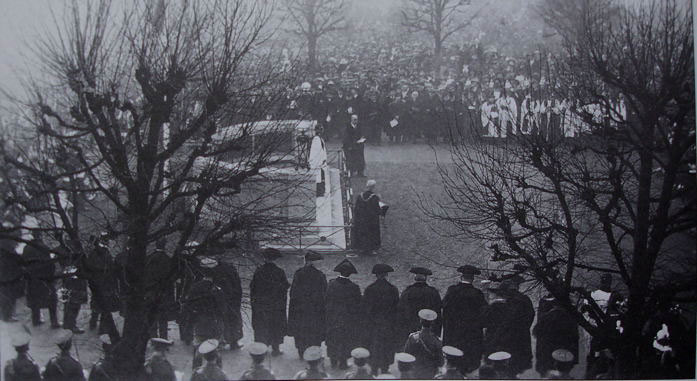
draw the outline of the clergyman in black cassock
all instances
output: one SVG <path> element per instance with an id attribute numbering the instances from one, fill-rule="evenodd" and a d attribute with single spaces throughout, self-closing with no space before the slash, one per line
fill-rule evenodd
<path id="1" fill-rule="evenodd" d="M 463 351 L 463 355 L 452 360 L 462 374 L 472 372 L 480 366 L 483 344 L 482 312 L 487 305 L 486 300 L 482 292 L 473 286 L 474 276 L 481 272 L 472 266 L 467 265 L 457 268 L 461 275 L 461 282 L 449 287 L 443 299 L 443 344 L 452 346 Z"/>
<path id="2" fill-rule="evenodd" d="M 431 270 L 420 267 L 414 267 L 409 271 L 415 275 L 415 282 L 404 290 L 401 295 L 398 307 L 399 313 L 401 336 L 400 341 L 404 341 L 412 333 L 421 330 L 421 322 L 417 313 L 422 309 L 429 309 L 435 311 L 438 315 L 437 319 L 429 325 L 436 336 L 440 336 L 442 324 L 440 314 L 442 304 L 440 295 L 438 290 L 426 283 L 427 276 L 432 274 Z"/>
<path id="3" fill-rule="evenodd" d="M 305 349 L 311 346 L 320 346 L 326 335 L 326 320 L 325 299 L 327 287 L 326 276 L 312 265 L 314 261 L 323 259 L 321 255 L 309 250 L 305 255 L 305 266 L 297 270 L 294 275 L 290 290 L 290 295 L 288 315 L 288 335 L 294 337 L 296 347 L 300 356 L 304 354 Z"/>
<path id="4" fill-rule="evenodd" d="M 281 256 L 280 251 L 273 249 L 265 249 L 263 253 L 265 262 L 254 273 L 250 286 L 250 295 L 252 314 L 252 323 L 255 341 L 263 343 L 273 348 L 273 354 L 280 354 L 279 346 L 282 342 L 287 331 L 287 321 L 286 310 L 288 289 L 290 285 L 284 271 L 272 262 L 273 260 Z"/>
<path id="5" fill-rule="evenodd" d="M 395 324 L 398 314 L 399 293 L 397 288 L 386 279 L 388 273 L 394 271 L 390 266 L 383 264 L 375 264 L 372 271 L 377 277 L 376 281 L 365 288 L 363 300 L 363 308 L 366 321 L 364 342 L 371 355 L 369 361 L 374 376 L 380 372 L 387 372 L 397 348 L 402 343 L 397 343 L 397 330 Z"/>
<path id="6" fill-rule="evenodd" d="M 381 212 L 379 195 L 372 193 L 376 184 L 374 180 L 368 180 L 365 191 L 357 196 L 355 202 L 353 218 L 353 225 L 351 233 L 352 243 L 352 248 L 365 253 L 370 253 L 380 248 L 381 244 L 380 217 Z"/>
<path id="7" fill-rule="evenodd" d="M 333 366 L 337 366 L 341 369 L 347 369 L 347 360 L 351 355 L 351 351 L 358 344 L 361 324 L 361 292 L 359 286 L 349 280 L 349 276 L 357 273 L 353 264 L 345 259 L 335 267 L 334 271 L 339 272 L 340 276 L 328 282 L 326 297 L 327 331 L 326 343 L 327 347 L 327 354 Z"/>

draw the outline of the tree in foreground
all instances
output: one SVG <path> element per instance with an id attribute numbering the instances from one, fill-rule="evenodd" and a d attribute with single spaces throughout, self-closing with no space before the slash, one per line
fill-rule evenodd
<path id="1" fill-rule="evenodd" d="M 521 134 L 530 120 L 521 116 L 505 142 L 482 141 L 455 144 L 452 149 L 453 166 L 440 168 L 446 196 L 431 215 L 452 224 L 459 235 L 491 243 L 494 261 L 502 263 L 502 269 L 525 275 L 552 294 L 593 338 L 606 339 L 616 359 L 615 378 L 635 378 L 645 374 L 638 357 L 651 350 L 654 332 L 645 332 L 648 322 L 657 314 L 663 301 L 695 301 L 697 270 L 694 251 L 697 208 L 694 167 L 695 157 L 695 130 L 693 27 L 690 7 L 674 1 L 654 2 L 637 7 L 617 2 L 572 2 L 549 0 L 545 16 L 562 37 L 564 49 L 553 58 L 550 77 L 555 81 L 548 89 L 530 89 L 541 101 L 552 100 L 552 110 L 537 121 L 531 134 Z M 601 273 L 612 274 L 626 299 L 620 325 L 591 299 L 590 293 Z M 674 341 L 686 377 L 694 377 L 694 341 Z M 567 138 L 543 126 L 560 125 L 562 119 L 577 137 Z"/>
<path id="2" fill-rule="evenodd" d="M 184 266 L 193 266 L 197 256 L 215 246 L 238 244 L 251 229 L 269 229 L 281 223 L 284 216 L 271 213 L 288 200 L 290 191 L 299 185 L 291 179 L 274 180 L 272 169 L 292 151 L 280 125 L 269 123 L 263 139 L 255 138 L 252 122 L 265 118 L 269 109 L 277 106 L 286 83 L 273 63 L 279 61 L 265 44 L 273 30 L 269 27 L 272 13 L 271 3 L 225 0 L 172 2 L 128 2 L 118 12 L 109 0 L 94 2 L 72 2 L 53 32 L 38 40 L 35 47 L 41 74 L 26 82 L 26 97 L 18 101 L 25 127 L 13 126 L 13 136 L 4 136 L 2 177 L 4 217 L 0 237 L 25 245 L 50 246 L 62 244 L 65 250 L 58 249 L 59 260 L 78 265 L 82 256 L 89 251 L 88 237 L 103 231 L 123 244 L 119 256 L 124 276 L 122 313 L 125 319 L 121 339 L 114 349 L 120 380 L 134 380 L 142 368 L 150 327 L 162 310 L 162 297 Z M 146 261 L 158 241 L 164 241 L 174 264 L 163 282 L 154 282 Z M 43 244 L 31 238 L 43 234 Z"/>

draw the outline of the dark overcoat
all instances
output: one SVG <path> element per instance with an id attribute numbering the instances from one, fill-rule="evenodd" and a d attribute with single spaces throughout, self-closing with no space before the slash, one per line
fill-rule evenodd
<path id="1" fill-rule="evenodd" d="M 201 339 L 219 338 L 223 328 L 222 320 L 226 302 L 221 290 L 211 281 L 206 279 L 202 279 L 193 283 L 183 303 L 182 311 L 186 318 L 193 326 L 194 334 Z"/>
<path id="2" fill-rule="evenodd" d="M 82 269 L 82 273 L 88 280 L 89 287 L 94 301 L 94 306 L 102 313 L 106 313 L 119 311 L 121 307 L 119 294 L 120 280 L 120 275 L 116 264 L 113 257 L 109 253 L 106 247 L 96 246 L 92 252 L 84 260 Z"/>
<path id="3" fill-rule="evenodd" d="M 385 279 L 377 279 L 365 289 L 363 300 L 363 313 L 365 317 L 365 333 L 364 344 L 370 352 L 370 357 L 369 362 L 374 369 L 378 367 L 387 372 L 387 367 L 392 363 L 395 351 L 402 343 L 397 343 L 398 331 L 395 322 L 397 321 L 398 313 L 399 293 L 397 288 Z"/>
<path id="4" fill-rule="evenodd" d="M 288 289 L 290 285 L 284 271 L 273 263 L 264 263 L 254 273 L 250 286 L 250 295 L 252 314 L 252 326 L 254 330 L 255 341 L 264 343 L 268 345 L 277 345 L 283 342 L 283 339 L 287 332 L 287 319 L 286 310 Z"/>
<path id="5" fill-rule="evenodd" d="M 364 148 L 364 143 L 357 143 L 357 141 L 363 137 L 363 133 L 359 123 L 357 127 L 353 127 L 350 123 L 346 126 L 342 142 L 342 147 L 344 151 L 347 167 L 349 171 L 363 171 L 365 167 Z"/>
<path id="6" fill-rule="evenodd" d="M 461 373 L 468 373 L 479 367 L 483 349 L 483 329 L 482 314 L 487 304 L 482 292 L 469 283 L 460 283 L 449 287 L 443 299 L 443 343 L 457 348 L 463 351 L 464 355 L 456 365 Z"/>
<path id="7" fill-rule="evenodd" d="M 530 329 L 525 327 L 529 318 L 530 311 L 526 311 L 528 308 L 521 308 L 521 303 L 512 299 L 511 297 L 495 299 L 485 310 L 483 322 L 486 329 L 484 343 L 484 355 L 487 356 L 492 353 L 500 351 L 511 353 L 510 368 L 513 374 L 517 374 L 521 371 L 530 367 L 531 359 L 532 355 L 530 343 Z M 534 311 L 532 313 L 534 319 Z"/>
<path id="8" fill-rule="evenodd" d="M 438 290 L 424 282 L 415 282 L 404 290 L 401 295 L 399 303 L 399 308 L 401 335 L 401 341 L 405 341 L 409 334 L 420 330 L 421 326 L 420 318 L 418 316 L 418 312 L 422 309 L 430 309 L 438 313 L 438 317 L 432 326 L 432 331 L 439 337 L 442 325 L 441 318 L 441 312 L 442 302 Z"/>
<path id="9" fill-rule="evenodd" d="M 361 303 L 361 292 L 359 286 L 346 278 L 339 277 L 328 282 L 326 297 L 327 333 L 326 341 L 328 357 L 338 360 L 345 360 L 349 358 L 351 350 L 359 344 L 360 334 L 360 330 L 362 326 Z"/>
<path id="10" fill-rule="evenodd" d="M 326 277 L 321 271 L 310 265 L 301 268 L 295 272 L 290 290 L 290 295 L 288 317 L 288 335 L 305 342 L 311 342 L 319 344 L 324 340 L 326 332 L 326 318 L 325 299 L 327 288 L 327 282 Z"/>
<path id="11" fill-rule="evenodd" d="M 352 243 L 352 248 L 363 251 L 369 251 L 379 249 L 381 245 L 380 216 L 381 210 L 379 204 L 380 200 L 379 196 L 368 190 L 356 197 L 353 218 L 353 225 L 351 233 Z"/>
<path id="12" fill-rule="evenodd" d="M 221 290 L 222 296 L 225 302 L 222 310 L 224 325 L 224 338 L 233 344 L 242 337 L 242 329 L 241 306 L 242 292 L 241 281 L 237 270 L 234 265 L 228 263 L 220 262 L 213 270 L 213 281 Z"/>
<path id="13" fill-rule="evenodd" d="M 560 306 L 555 303 L 548 308 L 538 308 L 537 322 L 533 330 L 536 340 L 535 356 L 536 360 L 536 369 L 542 376 L 552 368 L 554 361 L 552 358 L 552 352 L 558 349 L 565 349 L 571 352 L 574 356 L 574 363 L 578 363 L 579 347 L 579 327 L 573 316 Z"/>
<path id="14" fill-rule="evenodd" d="M 27 245 L 24 249 L 23 259 L 27 264 L 27 276 L 28 274 L 26 297 L 27 295 L 27 303 L 30 308 L 46 308 L 57 305 L 57 297 L 54 278 L 56 277 L 56 263 L 51 259 L 48 251 Z"/>

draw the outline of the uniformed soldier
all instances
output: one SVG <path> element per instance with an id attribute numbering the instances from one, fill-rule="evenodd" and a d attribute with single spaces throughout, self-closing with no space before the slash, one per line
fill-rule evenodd
<path id="1" fill-rule="evenodd" d="M 445 365 L 441 370 L 433 379 L 450 380 L 461 380 L 465 378 L 463 374 L 459 371 L 458 366 L 460 363 L 460 361 L 464 354 L 461 350 L 455 347 L 446 345 L 442 347 L 442 351 L 445 359 Z"/>
<path id="2" fill-rule="evenodd" d="M 352 370 L 346 373 L 344 379 L 373 379 L 370 371 L 367 367 L 367 363 L 370 356 L 370 352 L 364 348 L 360 347 L 358 348 L 354 348 L 351 352 L 351 356 L 353 359 L 355 369 Z"/>
<path id="3" fill-rule="evenodd" d="M 397 368 L 399 372 L 399 379 L 411 379 L 415 378 L 413 369 L 416 359 L 413 355 L 404 352 L 400 352 L 395 354 L 395 361 L 397 364 Z"/>
<path id="4" fill-rule="evenodd" d="M 507 352 L 503 351 L 498 351 L 490 354 L 487 358 L 487 365 L 491 367 L 493 375 L 493 379 L 517 379 L 516 374 L 511 370 L 510 366 L 511 354 Z"/>
<path id="5" fill-rule="evenodd" d="M 112 343 L 109 334 L 103 334 L 99 337 L 101 344 L 102 342 L 103 357 L 94 364 L 89 374 L 88 381 L 108 381 L 116 379 L 116 370 L 113 362 L 111 350 L 112 348 Z"/>
<path id="6" fill-rule="evenodd" d="M 274 374 L 269 370 L 264 367 L 263 363 L 266 358 L 268 348 L 264 343 L 254 342 L 248 346 L 248 351 L 252 359 L 252 367 L 243 373 L 240 379 L 243 380 L 275 380 Z"/>
<path id="7" fill-rule="evenodd" d="M 78 361 L 71 357 L 70 350 L 72 347 L 72 338 L 73 334 L 71 330 L 62 329 L 56 334 L 55 344 L 60 348 L 60 353 L 49 361 L 45 367 L 43 374 L 44 381 L 84 381 L 85 379 L 81 365 Z"/>
<path id="8" fill-rule="evenodd" d="M 320 346 L 311 346 L 306 349 L 303 354 L 303 359 L 308 363 L 308 368 L 297 373 L 294 378 L 298 380 L 311 380 L 324 379 L 328 378 L 327 373 L 320 369 L 319 369 L 322 358 L 322 354 Z"/>
<path id="9" fill-rule="evenodd" d="M 431 270 L 421 267 L 414 267 L 409 271 L 415 275 L 415 282 L 404 290 L 401 295 L 398 308 L 401 321 L 401 342 L 405 341 L 410 334 L 420 329 L 421 325 L 418 314 L 421 309 L 429 309 L 434 311 L 438 314 L 437 318 L 431 326 L 435 335 L 439 337 L 441 330 L 441 324 L 440 313 L 442 305 L 440 294 L 437 289 L 427 284 L 427 277 L 432 274 Z"/>
<path id="10" fill-rule="evenodd" d="M 573 379 L 570 374 L 571 371 L 574 365 L 575 356 L 569 351 L 565 349 L 558 349 L 552 352 L 552 357 L 554 361 L 553 369 L 548 372 L 545 376 L 545 378 L 550 379 Z"/>
<path id="11" fill-rule="evenodd" d="M 418 315 L 421 320 L 421 331 L 413 332 L 408 338 L 404 347 L 404 352 L 412 354 L 416 359 L 414 366 L 414 377 L 421 379 L 430 379 L 434 377 L 439 367 L 443 365 L 442 348 L 442 344 L 439 338 L 434 335 L 432 327 L 433 323 L 437 318 L 437 312 L 427 309 L 423 309 L 418 312 Z"/>
<path id="12" fill-rule="evenodd" d="M 29 333 L 22 331 L 12 337 L 11 344 L 14 347 L 17 354 L 16 358 L 7 361 L 4 370 L 4 381 L 41 381 L 41 377 L 39 367 L 32 359 L 28 352 L 31 338 Z"/>
<path id="13" fill-rule="evenodd" d="M 203 342 L 198 348 L 198 352 L 202 357 L 204 361 L 200 367 L 196 368 L 191 377 L 191 381 L 225 381 L 228 379 L 226 375 L 219 364 L 220 358 L 217 351 L 219 343 L 217 339 L 210 339 Z"/>
<path id="14" fill-rule="evenodd" d="M 319 270 L 314 267 L 313 262 L 322 259 L 322 255 L 309 250 L 305 254 L 305 265 L 295 272 L 290 291 L 290 295 L 288 315 L 288 335 L 295 337 L 295 345 L 299 354 L 303 354 L 309 346 L 320 346 L 325 337 L 326 331 L 326 310 L 325 299 L 327 287 L 326 276 Z"/>
<path id="15" fill-rule="evenodd" d="M 373 266 L 372 273 L 378 278 L 375 282 L 366 287 L 363 299 L 364 313 L 366 320 L 365 328 L 366 334 L 364 341 L 371 354 L 369 361 L 374 376 L 380 371 L 387 372 L 397 347 L 397 332 L 395 324 L 397 320 L 399 297 L 398 289 L 387 280 L 387 274 L 395 270 L 391 266 L 379 263 Z"/>
<path id="16" fill-rule="evenodd" d="M 487 304 L 483 293 L 473 286 L 474 276 L 482 273 L 472 265 L 463 265 L 456 270 L 461 273 L 461 282 L 449 287 L 443 299 L 443 344 L 458 348 L 463 351 L 463 356 L 454 360 L 461 374 L 466 374 L 473 371 L 479 367 L 481 360 L 483 348 L 483 330 L 482 313 Z"/>
<path id="17" fill-rule="evenodd" d="M 255 341 L 271 346 L 273 356 L 280 355 L 279 345 L 283 343 L 283 339 L 287 332 L 287 317 L 286 313 L 288 289 L 290 285 L 284 271 L 272 262 L 282 255 L 277 249 L 266 248 L 263 252 L 264 264 L 257 268 L 250 285 L 250 298 L 252 314 L 252 323 Z"/>
<path id="18" fill-rule="evenodd" d="M 330 281 L 327 288 L 326 298 L 327 332 L 326 342 L 327 346 L 327 353 L 333 367 L 344 369 L 348 367 L 346 362 L 350 355 L 352 349 L 358 344 L 361 322 L 361 292 L 359 286 L 349 280 L 349 276 L 357 273 L 356 267 L 348 259 L 344 259 L 333 270 L 340 273 L 339 277 Z"/>
<path id="19" fill-rule="evenodd" d="M 153 348 L 153 352 L 150 357 L 145 363 L 144 367 L 149 380 L 156 381 L 176 381 L 176 375 L 173 367 L 166 357 L 166 354 L 173 343 L 172 341 L 162 338 L 152 338 L 150 342 Z"/>

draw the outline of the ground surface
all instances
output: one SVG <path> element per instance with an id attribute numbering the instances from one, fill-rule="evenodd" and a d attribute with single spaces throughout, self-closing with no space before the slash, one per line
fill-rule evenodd
<path id="1" fill-rule="evenodd" d="M 486 267 L 488 254 L 483 244 L 475 242 L 462 242 L 449 238 L 443 238 L 436 232 L 449 228 L 428 220 L 419 206 L 419 198 L 426 200 L 442 197 L 435 159 L 444 165 L 448 165 L 450 155 L 444 146 L 434 148 L 420 144 L 370 146 L 366 148 L 367 177 L 352 179 L 355 195 L 362 190 L 367 179 L 375 179 L 378 183 L 376 191 L 391 206 L 382 231 L 383 245 L 378 257 L 351 257 L 360 274 L 351 277 L 363 289 L 375 279 L 370 273 L 373 264 L 381 262 L 389 264 L 397 270 L 388 277 L 401 291 L 413 281 L 408 268 L 416 265 L 429 267 L 435 273 L 429 282 L 439 289 L 443 295 L 448 286 L 457 280 L 456 267 L 466 263 Z M 291 338 L 287 337 L 281 349 L 285 352 L 282 356 L 269 358 L 269 365 L 278 378 L 290 378 L 305 366 L 299 359 Z M 42 367 L 55 352 L 55 346 L 51 342 L 52 331 L 46 326 L 30 327 L 33 334 L 31 354 Z M 189 380 L 193 347 L 186 346 L 178 340 L 178 329 L 175 322 L 170 322 L 170 335 L 176 342 L 171 351 L 170 357 L 176 368 L 184 373 L 184 379 Z M 89 332 L 75 337 L 77 353 L 83 366 L 88 367 L 101 356 L 96 331 Z M 224 370 L 230 378 L 238 378 L 251 363 L 245 351 L 223 352 Z M 20 328 L 19 323 L 11 324 L 1 323 L 0 350 L 3 364 L 13 352 L 9 346 L 7 333 Z M 244 259 L 238 263 L 246 299 L 249 283 L 254 267 L 253 261 Z M 302 265 L 302 258 L 289 255 L 279 261 L 290 281 L 294 271 Z M 334 254 L 319 263 L 318 267 L 326 273 L 329 280 L 335 276 L 330 270 L 344 258 L 344 254 Z M 244 345 L 254 340 L 248 310 L 243 310 L 243 318 L 245 322 L 244 337 L 239 343 Z M 18 315 L 25 323 L 31 320 L 22 298 L 18 304 Z M 86 304 L 80 315 L 79 324 L 87 330 L 89 314 Z M 336 371 L 327 366 L 326 370 L 332 377 L 341 377 L 345 371 Z M 525 378 L 538 378 L 537 373 L 531 370 L 521 376 Z M 581 365 L 574 372 L 576 376 L 580 376 Z M 537 292 L 532 301 L 537 306 Z M 582 348 L 581 359 L 585 359 L 585 352 Z M 337 146 L 329 145 L 335 151 Z"/>

